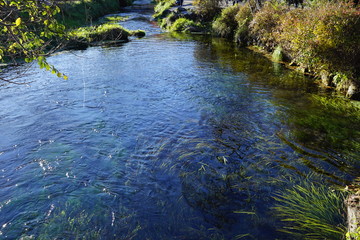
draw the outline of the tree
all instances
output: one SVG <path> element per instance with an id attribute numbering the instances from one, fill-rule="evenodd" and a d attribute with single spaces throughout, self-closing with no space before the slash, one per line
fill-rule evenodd
<path id="1" fill-rule="evenodd" d="M 40 67 L 50 71 L 59 77 L 68 78 L 61 73 L 53 66 L 46 61 L 46 56 L 50 53 L 56 51 L 59 45 L 59 39 L 63 38 L 65 27 L 56 21 L 55 16 L 61 11 L 54 0 L 0 0 L 0 60 L 9 63 L 18 64 L 23 61 L 28 62 L 37 62 Z M 0 80 L 13 83 L 18 83 L 15 78 L 7 78 L 0 75 Z"/>

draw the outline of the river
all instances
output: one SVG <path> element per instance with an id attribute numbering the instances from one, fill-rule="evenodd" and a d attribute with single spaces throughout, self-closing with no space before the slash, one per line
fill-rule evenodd
<path id="1" fill-rule="evenodd" d="M 33 66 L 23 80 L 31 83 L 23 85 L 8 85 L 0 87 L 0 239 L 250 239 L 294 239 L 285 233 L 278 231 L 283 223 L 274 215 L 275 196 L 294 185 L 308 181 L 328 186 L 343 187 L 358 176 L 360 149 L 360 125 L 351 108 L 337 108 L 327 105 L 334 97 L 319 89 L 311 79 L 271 61 L 259 54 L 220 39 L 203 36 L 175 35 L 164 33 L 153 23 L 142 18 L 151 16 L 138 12 L 132 12 L 128 21 L 122 24 L 131 29 L 146 29 L 147 36 L 116 47 L 93 47 L 86 50 L 65 52 L 50 57 L 48 61 L 70 77 L 67 81 L 58 78 Z"/>

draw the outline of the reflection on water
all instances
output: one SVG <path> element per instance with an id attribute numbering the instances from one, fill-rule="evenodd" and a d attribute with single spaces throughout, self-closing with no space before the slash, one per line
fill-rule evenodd
<path id="1" fill-rule="evenodd" d="M 183 38 L 162 34 L 130 42 L 117 48 L 95 48 L 51 57 L 49 61 L 72 78 L 68 81 L 63 81 L 35 69 L 28 79 L 36 81 L 28 86 L 14 86 L 0 89 L 1 113 L 0 127 L 2 135 L 0 141 L 0 237 L 6 239 L 14 239 L 27 236 L 42 239 L 213 239 L 293 239 L 276 230 L 282 225 L 271 211 L 275 205 L 274 194 L 309 176 L 311 180 L 343 186 L 357 174 L 359 153 L 359 119 L 356 108 L 330 105 L 331 98 L 320 96 L 310 79 L 272 63 L 257 54 L 246 49 L 237 49 L 230 43 L 205 37 Z"/>

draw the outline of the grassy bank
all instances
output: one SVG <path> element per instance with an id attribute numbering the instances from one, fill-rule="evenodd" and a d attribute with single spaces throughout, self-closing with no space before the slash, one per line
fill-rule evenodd
<path id="1" fill-rule="evenodd" d="M 273 0 L 262 2 L 261 7 L 257 1 L 250 0 L 243 4 L 238 4 L 221 9 L 219 0 L 199 0 L 194 3 L 197 4 L 195 22 L 211 22 L 211 31 L 216 35 L 234 41 L 243 46 L 255 46 L 272 55 L 275 61 L 284 62 L 305 73 L 315 76 L 321 84 L 331 87 L 344 94 L 355 99 L 360 99 L 360 11 L 352 2 L 338 1 L 312 1 L 301 8 L 289 7 L 285 2 Z M 175 22 L 168 19 L 175 20 L 183 16 L 173 16 L 175 12 L 171 12 L 163 21 L 168 30 L 177 29 L 170 26 Z"/>
<path id="2" fill-rule="evenodd" d="M 236 5 L 224 9 L 219 17 L 213 22 L 213 32 L 220 36 L 228 38 L 242 45 L 256 45 L 269 52 L 273 53 L 274 59 L 278 61 L 285 61 L 297 67 L 301 71 L 313 74 L 325 85 L 333 87 L 351 97 L 359 97 L 360 75 L 360 11 L 354 7 L 352 3 L 340 2 L 317 2 L 302 8 L 291 8 L 276 1 L 266 1 L 261 9 L 255 11 L 251 1 L 243 5 Z"/>
<path id="3" fill-rule="evenodd" d="M 72 28 L 87 25 L 91 25 L 97 21 L 101 17 L 107 14 L 112 13 L 119 11 L 121 7 L 131 5 L 132 1 L 130 0 L 120 0 L 122 1 L 114 0 L 83 0 L 79 1 L 66 1 L 60 4 L 61 12 L 58 16 L 58 20 L 68 28 Z"/>

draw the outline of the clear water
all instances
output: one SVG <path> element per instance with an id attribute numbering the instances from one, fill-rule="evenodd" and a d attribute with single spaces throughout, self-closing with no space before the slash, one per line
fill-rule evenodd
<path id="1" fill-rule="evenodd" d="M 344 185 L 358 175 L 360 150 L 359 146 L 360 132 L 359 121 L 341 112 L 326 108 L 316 100 L 327 94 L 319 92 L 310 79 L 286 69 L 247 49 L 237 49 L 231 43 L 207 37 L 173 36 L 161 32 L 148 21 L 137 21 L 136 28 L 146 28 L 150 34 L 146 38 L 133 40 L 119 47 L 105 48 L 98 47 L 85 50 L 63 53 L 52 57 L 48 60 L 71 78 L 66 82 L 34 67 L 23 80 L 34 81 L 27 85 L 11 85 L 0 88 L 0 239 L 19 239 L 24 236 L 39 239 L 235 239 L 247 234 L 241 239 L 292 239 L 277 230 L 280 223 L 272 214 L 275 194 L 299 179 L 310 175 L 326 184 Z"/>

